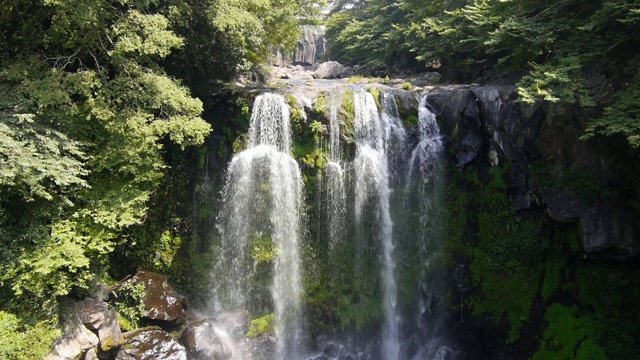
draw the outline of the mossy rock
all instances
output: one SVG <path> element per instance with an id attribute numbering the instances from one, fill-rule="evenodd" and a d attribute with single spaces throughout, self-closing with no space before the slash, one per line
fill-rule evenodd
<path id="1" fill-rule="evenodd" d="M 250 326 L 249 330 L 246 335 L 248 338 L 253 339 L 265 335 L 273 335 L 275 330 L 274 331 L 275 321 L 275 314 L 271 313 L 256 319 L 251 320 Z"/>

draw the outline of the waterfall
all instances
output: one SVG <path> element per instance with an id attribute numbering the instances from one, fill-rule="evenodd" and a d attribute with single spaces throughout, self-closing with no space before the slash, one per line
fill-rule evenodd
<path id="1" fill-rule="evenodd" d="M 344 228 L 346 212 L 346 196 L 345 191 L 343 166 L 341 161 L 340 136 L 340 125 L 338 119 L 338 112 L 336 104 L 332 104 L 329 113 L 329 160 L 326 167 L 327 199 L 327 208 L 329 227 L 329 243 L 331 248 L 335 248 L 342 238 Z"/>
<path id="2" fill-rule="evenodd" d="M 226 184 L 223 193 L 223 205 L 217 222 L 221 238 L 220 246 L 216 253 L 218 258 L 213 271 L 213 289 L 214 307 L 215 311 L 245 308 L 257 313 L 272 304 L 276 318 L 275 330 L 277 339 L 276 353 L 277 359 L 298 359 L 298 345 L 301 335 L 301 269 L 299 252 L 300 220 L 300 211 L 302 203 L 302 179 L 297 163 L 290 155 L 291 142 L 289 109 L 282 96 L 267 93 L 256 97 L 250 121 L 249 147 L 234 157 L 229 165 Z M 265 274 L 271 274 L 270 297 L 265 286 L 259 283 Z"/>
<path id="3" fill-rule="evenodd" d="M 419 215 L 418 226 L 414 231 L 419 245 L 419 253 L 422 270 L 420 282 L 422 294 L 419 305 L 419 321 L 418 325 L 425 334 L 427 332 L 425 319 L 430 311 L 428 306 L 434 302 L 429 300 L 434 296 L 434 289 L 429 289 L 427 275 L 433 258 L 438 250 L 438 242 L 441 237 L 440 230 L 441 217 L 439 213 L 441 204 L 439 199 L 442 195 L 442 184 L 441 161 L 443 146 L 439 128 L 435 116 L 429 109 L 425 95 L 420 102 L 418 126 L 419 134 L 419 141 L 413 150 L 407 168 L 404 196 L 405 208 L 417 211 Z"/>
<path id="4" fill-rule="evenodd" d="M 389 169 L 392 176 L 393 180 L 397 180 L 402 162 L 404 157 L 406 138 L 406 131 L 401 121 L 395 98 L 392 94 L 383 91 L 381 94 L 382 111 L 381 116 L 383 127 L 386 151 L 389 165 Z"/>
<path id="5" fill-rule="evenodd" d="M 383 310 L 385 318 L 385 324 L 382 344 L 383 358 L 387 360 L 397 359 L 399 352 L 398 323 L 396 311 L 397 291 L 395 276 L 395 265 L 393 257 L 394 246 L 392 237 L 393 225 L 390 212 L 390 196 L 389 175 L 387 155 L 385 150 L 389 133 L 389 128 L 380 117 L 375 101 L 372 94 L 360 90 L 355 92 L 354 96 L 355 112 L 355 125 L 356 157 L 354 161 L 355 181 L 355 203 L 356 221 L 362 229 L 365 225 L 364 215 L 365 209 L 374 209 L 373 221 L 378 227 L 378 234 L 382 247 L 382 271 L 381 278 L 383 290 Z"/>

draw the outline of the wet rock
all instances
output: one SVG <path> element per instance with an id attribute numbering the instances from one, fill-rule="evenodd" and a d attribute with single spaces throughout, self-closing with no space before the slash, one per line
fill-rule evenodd
<path id="1" fill-rule="evenodd" d="M 326 346 L 325 347 L 323 350 L 323 354 L 332 358 L 336 358 L 338 357 L 340 352 L 340 348 L 335 344 L 331 343 Z"/>
<path id="2" fill-rule="evenodd" d="M 556 221 L 562 223 L 569 223 L 576 222 L 584 216 L 586 212 L 586 207 L 583 201 L 564 192 L 558 191 L 545 194 L 545 201 L 547 205 L 547 212 L 550 217 Z"/>
<path id="3" fill-rule="evenodd" d="M 162 330 L 158 327 L 148 327 L 129 332 L 124 334 L 125 342 L 120 348 L 115 358 L 117 360 L 154 360 L 158 359 L 169 360 L 187 360 L 187 352 L 185 348 L 171 337 L 168 333 Z"/>
<path id="4" fill-rule="evenodd" d="M 177 324 L 184 323 L 187 318 L 187 301 L 185 297 L 174 293 L 173 289 L 165 276 L 147 271 L 140 271 L 128 280 L 136 284 L 142 282 L 145 286 L 146 294 L 144 300 L 145 311 L 143 316 L 152 320 L 168 322 L 172 324 Z"/>
<path id="5" fill-rule="evenodd" d="M 227 360 L 231 358 L 231 351 L 218 339 L 218 331 L 212 319 L 204 319 L 204 320 L 193 322 L 188 325 L 182 333 L 179 342 L 183 344 L 192 359 L 203 360 Z"/>
<path id="6" fill-rule="evenodd" d="M 251 317 L 250 313 L 246 310 L 237 310 L 235 311 L 227 312 L 216 316 L 215 321 L 221 328 L 226 330 L 231 336 L 237 340 L 244 338 L 245 334 L 249 331 L 251 321 Z"/>
<path id="7" fill-rule="evenodd" d="M 260 336 L 254 339 L 247 339 L 243 345 L 243 350 L 250 355 L 251 360 L 271 360 L 274 358 L 276 346 L 276 341 L 275 337 L 271 336 Z"/>
<path id="8" fill-rule="evenodd" d="M 480 111 L 474 95 L 469 89 L 463 88 L 438 88 L 428 93 L 427 101 L 433 108 L 435 113 L 441 120 L 441 130 L 451 141 L 456 153 L 456 157 L 460 166 L 463 166 L 475 159 L 481 146 L 482 146 L 485 140 L 485 136 L 483 132 Z"/>

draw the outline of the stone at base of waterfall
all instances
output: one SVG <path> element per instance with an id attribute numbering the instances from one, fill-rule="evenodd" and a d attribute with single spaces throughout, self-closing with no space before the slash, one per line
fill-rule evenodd
<path id="1" fill-rule="evenodd" d="M 102 351 L 108 351 L 113 348 L 121 345 L 124 341 L 120 328 L 118 313 L 114 308 L 110 308 L 105 302 L 100 299 L 95 299 L 87 298 L 84 300 L 76 303 L 76 309 L 80 319 L 87 328 L 98 334 L 99 342 L 99 346 Z"/>
<path id="2" fill-rule="evenodd" d="M 92 348 L 93 349 L 90 349 L 85 353 L 81 359 L 82 360 L 100 360 L 100 359 L 97 354 L 96 350 Z"/>
<path id="3" fill-rule="evenodd" d="M 232 355 L 231 349 L 228 349 L 218 337 L 213 319 L 206 319 L 189 323 L 182 333 L 179 341 L 186 349 L 190 356 L 190 359 L 201 360 L 230 360 Z"/>
<path id="4" fill-rule="evenodd" d="M 124 334 L 125 340 L 124 344 L 120 347 L 115 357 L 116 360 L 154 360 L 158 359 L 169 360 L 187 360 L 188 358 L 186 349 L 176 341 L 169 334 L 158 327 L 148 327 L 129 332 Z"/>
<path id="5" fill-rule="evenodd" d="M 340 348 L 338 345 L 331 343 L 326 346 L 323 350 L 323 355 L 325 355 L 331 358 L 336 358 L 338 357 L 340 352 Z"/>
<path id="6" fill-rule="evenodd" d="M 79 316 L 74 303 L 63 305 L 63 310 L 61 314 L 63 337 L 54 342 L 51 353 L 45 357 L 45 360 L 70 360 L 78 358 L 84 352 L 98 345 L 99 341 L 98 337 L 85 327 Z"/>
<path id="7" fill-rule="evenodd" d="M 240 345 L 245 353 L 250 355 L 249 359 L 256 360 L 271 360 L 274 358 L 276 350 L 276 338 L 273 336 L 267 335 L 263 335 L 253 339 L 247 339 Z"/>
<path id="8" fill-rule="evenodd" d="M 236 340 L 244 339 L 245 334 L 250 330 L 251 317 L 250 313 L 246 310 L 236 310 L 234 311 L 226 312 L 216 316 L 215 319 L 215 323 L 219 325 L 223 329 L 224 329 Z"/>
<path id="9" fill-rule="evenodd" d="M 346 67 L 335 61 L 329 61 L 320 64 L 316 70 L 314 71 L 313 76 L 316 79 L 328 79 L 345 78 L 353 76 L 354 72 L 351 67 Z"/>
<path id="10" fill-rule="evenodd" d="M 139 271 L 131 278 L 124 282 L 132 282 L 135 284 L 141 283 L 145 285 L 145 297 L 143 302 L 145 307 L 144 316 L 150 320 L 167 322 L 171 325 L 182 324 L 186 322 L 188 316 L 187 311 L 187 302 L 186 297 L 176 294 L 164 275 L 146 271 Z"/>

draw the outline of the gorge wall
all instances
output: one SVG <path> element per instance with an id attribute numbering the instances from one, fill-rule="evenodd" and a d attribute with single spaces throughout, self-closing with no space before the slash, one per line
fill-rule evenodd
<path id="1" fill-rule="evenodd" d="M 544 103 L 528 105 L 517 102 L 512 88 L 487 86 L 449 86 L 427 87 L 418 92 L 369 83 L 331 87 L 310 85 L 259 90 L 228 91 L 218 96 L 207 111 L 210 116 L 226 120 L 203 147 L 186 158 L 169 161 L 183 180 L 167 186 L 175 192 L 182 191 L 184 195 L 173 207 L 171 236 L 184 238 L 175 261 L 167 267 L 149 265 L 151 269 L 168 273 L 198 308 L 206 309 L 210 283 L 216 281 L 216 274 L 209 275 L 213 244 L 220 240 L 215 225 L 220 205 L 218 201 L 227 160 L 246 147 L 250 109 L 256 96 L 265 91 L 278 92 L 286 97 L 291 110 L 292 142 L 291 154 L 300 166 L 305 190 L 302 299 L 308 333 L 306 348 L 322 352 L 335 343 L 355 352 L 376 347 L 385 317 L 379 292 L 369 289 L 380 281 L 378 259 L 364 253 L 364 266 L 373 266 L 369 272 L 354 273 L 354 249 L 348 245 L 353 233 L 345 232 L 345 244 L 338 253 L 330 253 L 322 211 L 317 205 L 324 196 L 325 172 L 332 157 L 327 146 L 331 130 L 331 105 L 338 97 L 342 152 L 347 160 L 355 156 L 353 88 L 367 89 L 380 103 L 384 93 L 394 98 L 406 132 L 406 148 L 414 148 L 419 141 L 418 110 L 421 97 L 426 94 L 426 107 L 436 116 L 444 146 L 442 197 L 435 203 L 437 220 L 442 227 L 436 256 L 429 260 L 428 273 L 420 279 L 426 261 L 413 252 L 420 240 L 410 230 L 396 240 L 408 250 L 398 254 L 398 308 L 402 358 L 422 355 L 430 345 L 432 355 L 445 345 L 451 358 L 573 358 L 585 353 L 614 358 L 637 351 L 631 339 L 637 336 L 638 316 L 631 311 L 640 289 L 634 273 L 638 270 L 637 220 L 629 169 L 620 168 L 620 161 L 607 155 L 606 147 L 579 139 L 593 111 Z M 258 321 L 271 313 L 268 308 L 250 314 Z M 418 317 L 416 310 L 422 303 L 427 310 Z M 412 211 L 406 219 L 409 224 L 416 215 Z"/>

